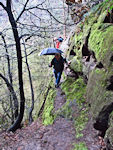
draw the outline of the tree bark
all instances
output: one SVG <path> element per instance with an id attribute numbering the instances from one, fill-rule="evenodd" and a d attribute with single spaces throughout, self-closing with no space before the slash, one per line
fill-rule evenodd
<path id="1" fill-rule="evenodd" d="M 23 43 L 24 45 L 25 58 L 27 67 L 29 80 L 31 92 L 31 96 L 32 104 L 29 110 L 29 123 L 30 125 L 33 121 L 32 113 L 34 108 L 34 94 L 33 85 L 31 73 L 28 61 L 27 56 L 26 48 L 25 43 Z"/>
<path id="2" fill-rule="evenodd" d="M 14 100 L 17 100 L 17 97 L 12 85 L 8 80 L 6 77 L 4 77 L 0 72 L 0 77 L 4 80 L 8 88 L 8 89 L 13 97 Z M 17 111 L 16 109 L 15 111 Z"/>
<path id="3" fill-rule="evenodd" d="M 3 40 L 4 44 L 4 46 L 6 51 L 6 55 L 8 67 L 8 73 L 9 79 L 12 89 L 13 92 L 10 91 L 11 95 L 10 94 L 10 103 L 12 106 L 11 105 L 12 117 L 12 122 L 14 122 L 14 117 L 16 119 L 18 115 L 18 100 L 15 92 L 13 87 L 13 83 L 11 69 L 10 60 L 8 51 L 7 46 L 5 39 L 5 38 L 2 34 L 1 36 Z M 14 113 L 13 115 L 13 110 L 12 107 L 13 109 L 12 105 L 13 106 L 12 102 L 12 98 L 11 97 L 13 97 L 14 105 Z"/>
<path id="4" fill-rule="evenodd" d="M 7 130 L 9 131 L 14 131 L 20 127 L 24 114 L 25 104 L 25 99 L 23 86 L 23 82 L 22 67 L 22 57 L 21 50 L 20 41 L 18 33 L 17 26 L 16 22 L 12 13 L 11 6 L 11 0 L 7 0 L 7 4 L 6 8 L 8 9 L 6 9 L 9 19 L 12 29 L 14 37 L 14 38 L 16 45 L 17 56 L 18 66 L 18 73 L 19 83 L 20 99 L 20 112 L 17 119 L 13 125 Z"/>

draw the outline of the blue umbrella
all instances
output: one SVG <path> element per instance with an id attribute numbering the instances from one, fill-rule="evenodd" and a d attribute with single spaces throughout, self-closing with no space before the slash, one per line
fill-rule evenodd
<path id="1" fill-rule="evenodd" d="M 59 54 L 64 53 L 60 50 L 55 48 L 45 48 L 47 49 L 43 49 L 39 55 L 41 56 L 42 55 L 55 55 L 57 53 L 61 53 Z"/>

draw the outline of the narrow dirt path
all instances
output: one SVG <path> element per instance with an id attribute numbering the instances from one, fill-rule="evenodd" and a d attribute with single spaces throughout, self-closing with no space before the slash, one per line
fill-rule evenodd
<path id="1" fill-rule="evenodd" d="M 42 139 L 44 141 L 45 141 L 47 142 L 43 144 L 43 150 L 72 150 L 72 146 L 75 141 L 75 130 L 72 122 L 64 118 L 60 117 L 58 117 L 55 121 L 53 125 L 48 126 L 46 129 L 48 129 L 48 132 L 45 133 Z M 60 88 L 57 88 L 57 94 L 55 100 L 54 107 L 54 111 L 56 111 L 63 106 L 66 100 L 65 101 L 65 96 L 62 92 Z"/>
<path id="2" fill-rule="evenodd" d="M 73 144 L 75 141 L 75 130 L 72 122 L 64 118 L 60 117 L 59 117 L 55 120 L 54 124 L 46 127 L 47 132 L 45 133 L 44 134 L 43 139 L 42 137 L 42 141 L 46 141 L 44 142 L 43 142 L 42 146 L 42 150 L 72 150 Z M 62 107 L 62 106 L 65 102 L 65 96 L 62 92 L 60 88 L 57 88 L 57 93 L 54 105 L 54 111 L 56 111 L 60 108 Z"/>
<path id="3" fill-rule="evenodd" d="M 75 141 L 75 130 L 72 122 L 64 118 L 60 117 L 58 117 L 55 121 L 53 125 L 45 126 L 43 126 L 40 120 L 39 120 L 35 122 L 30 126 L 29 126 L 24 129 L 19 130 L 15 133 L 5 133 L 3 136 L 3 133 L 0 137 L 2 140 L 0 143 L 0 150 L 72 150 L 73 146 L 73 144 Z M 62 106 L 65 102 L 65 96 L 62 92 L 60 88 L 58 88 L 54 106 L 54 111 L 55 111 L 62 107 Z"/>
<path id="4" fill-rule="evenodd" d="M 104 150 L 100 144 L 99 145 L 99 141 L 97 137 L 94 136 L 97 135 L 97 134 L 92 125 L 92 121 L 90 119 L 86 127 L 83 131 L 84 136 L 82 138 L 78 139 L 75 138 L 75 130 L 72 121 L 65 119 L 67 118 L 58 117 L 53 124 L 54 125 L 44 126 L 39 118 L 36 122 L 34 122 L 29 126 L 20 130 L 18 130 L 14 133 L 7 133 L 5 132 L 0 135 L 0 150 L 72 150 L 73 148 L 73 143 L 85 142 L 88 148 L 88 150 Z M 58 88 L 57 91 L 57 93 L 54 105 L 54 111 L 56 111 L 64 105 L 65 101 L 66 101 L 65 96 L 60 88 Z M 81 149 L 80 149 L 78 150 L 83 150 Z"/>
<path id="5" fill-rule="evenodd" d="M 66 101 L 65 95 L 62 91 L 61 88 L 57 88 L 57 92 L 54 104 L 54 111 L 56 111 L 62 107 Z"/>

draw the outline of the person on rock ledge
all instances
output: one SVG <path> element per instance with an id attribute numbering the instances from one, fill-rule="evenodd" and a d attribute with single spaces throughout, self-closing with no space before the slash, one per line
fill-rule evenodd
<path id="1" fill-rule="evenodd" d="M 65 62 L 68 66 L 69 65 L 66 60 L 66 59 L 62 57 L 60 53 L 56 53 L 54 58 L 52 60 L 49 66 L 50 67 L 52 67 L 53 65 L 54 71 L 54 75 L 56 80 L 55 81 L 55 87 L 58 88 L 59 86 L 60 81 L 62 73 L 64 69 L 64 64 Z"/>

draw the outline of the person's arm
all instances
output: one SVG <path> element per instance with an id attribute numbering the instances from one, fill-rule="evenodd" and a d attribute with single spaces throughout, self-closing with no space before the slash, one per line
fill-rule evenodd
<path id="1" fill-rule="evenodd" d="M 64 59 L 64 63 L 68 64 L 67 65 L 68 67 L 71 63 L 71 61 L 67 61 L 65 57 Z"/>
<path id="2" fill-rule="evenodd" d="M 51 62 L 49 65 L 49 67 L 52 67 L 53 63 L 53 58 Z"/>

